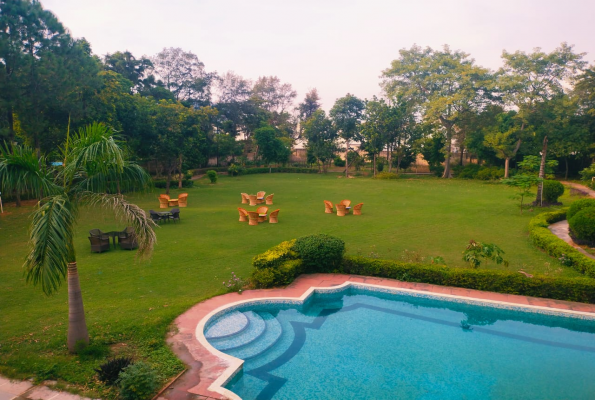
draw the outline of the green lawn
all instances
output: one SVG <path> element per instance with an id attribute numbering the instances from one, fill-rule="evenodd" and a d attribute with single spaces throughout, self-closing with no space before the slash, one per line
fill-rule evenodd
<path id="1" fill-rule="evenodd" d="M 115 352 L 147 358 L 165 375 L 173 376 L 182 366 L 164 345 L 164 337 L 172 320 L 195 303 L 224 292 L 222 282 L 228 279 L 232 271 L 242 277 L 249 276 L 253 256 L 282 241 L 313 233 L 325 233 L 345 239 L 348 253 L 396 259 L 442 256 L 452 268 L 466 267 L 460 257 L 469 239 L 495 243 L 503 249 L 511 271 L 523 268 L 526 272 L 578 277 L 578 272 L 566 268 L 530 244 L 526 228 L 533 211 L 520 215 L 511 189 L 499 184 L 487 184 L 475 181 L 443 180 L 430 178 L 377 181 L 368 178 L 340 179 L 336 175 L 264 174 L 235 178 L 221 177 L 215 186 L 202 179 L 189 191 L 188 208 L 182 209 L 180 224 L 165 224 L 157 229 L 158 241 L 151 261 L 137 262 L 134 252 L 119 249 L 100 254 L 91 254 L 87 237 L 89 229 L 98 228 L 107 231 L 124 229 L 108 211 L 83 209 L 77 228 L 76 248 L 87 318 L 92 344 L 82 356 L 72 356 L 66 352 L 67 295 L 65 286 L 52 298 L 45 297 L 39 289 L 25 284 L 22 268 L 26 247 L 29 208 L 7 210 L 13 213 L 0 218 L 0 373 L 12 376 L 37 376 L 41 378 L 59 378 L 79 385 L 89 393 L 109 397 L 113 395 L 95 382 L 93 370 L 106 356 Z M 279 224 L 263 224 L 252 226 L 237 221 L 241 192 L 254 193 L 259 190 L 275 194 L 273 209 L 280 208 Z M 323 199 L 336 203 L 345 198 L 355 203 L 364 202 L 363 215 L 340 217 L 324 213 Z M 158 209 L 157 190 L 153 193 L 131 195 L 132 200 L 145 209 Z M 503 268 L 489 263 L 479 268 Z M 565 196 L 561 201 L 568 203 L 571 199 Z"/>

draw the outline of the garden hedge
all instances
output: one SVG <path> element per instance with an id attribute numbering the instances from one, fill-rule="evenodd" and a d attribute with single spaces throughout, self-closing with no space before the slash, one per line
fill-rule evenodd
<path id="1" fill-rule="evenodd" d="M 445 266 L 403 262 L 394 260 L 386 260 L 356 256 L 346 256 L 334 272 L 388 278 L 411 282 L 416 282 L 504 293 L 590 303 L 595 303 L 595 279 L 587 278 L 570 278 L 541 276 L 527 277 L 517 272 L 460 268 L 449 268 Z M 285 242 L 254 258 L 253 263 L 255 267 L 252 276 L 252 284 L 258 288 L 267 288 L 289 284 L 300 274 L 306 270 L 303 262 L 294 248 L 295 240 Z M 541 229 L 547 230 L 548 223 L 543 221 L 564 218 L 565 211 L 549 213 L 554 216 L 539 215 L 539 221 L 532 221 L 532 226 L 540 238 L 545 236 Z M 572 253 L 566 249 L 566 257 L 574 257 Z M 309 268 L 307 272 L 329 272 L 325 271 L 313 271 Z M 566 243 L 554 236 L 558 242 Z M 590 262 L 583 256 L 583 261 Z M 584 269 L 586 264 L 580 264 Z M 578 259 L 571 258 L 578 263 Z M 541 227 L 544 222 L 546 227 Z"/>
<path id="2" fill-rule="evenodd" d="M 547 227 L 556 222 L 563 221 L 566 217 L 566 209 L 557 211 L 544 213 L 538 215 L 532 219 L 529 224 L 529 236 L 533 244 L 542 249 L 548 254 L 559 259 L 566 265 L 592 278 L 595 278 L 595 260 L 587 257 L 569 244 L 552 233 Z"/>
<path id="3" fill-rule="evenodd" d="M 162 188 L 162 189 L 166 188 L 166 185 L 167 181 L 165 180 L 154 180 L 153 184 L 155 188 Z M 193 187 L 194 183 L 194 181 L 187 179 L 183 179 L 182 182 L 182 187 L 185 188 L 189 188 Z M 174 180 L 170 181 L 170 188 L 177 188 L 178 186 L 178 180 Z"/>

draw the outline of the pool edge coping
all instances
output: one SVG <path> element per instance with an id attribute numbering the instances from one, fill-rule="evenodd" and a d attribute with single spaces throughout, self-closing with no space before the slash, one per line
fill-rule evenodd
<path id="1" fill-rule="evenodd" d="M 338 292 L 346 290 L 350 287 L 359 287 L 377 289 L 381 289 L 385 292 L 396 293 L 403 292 L 407 294 L 414 294 L 420 297 L 456 300 L 460 302 L 479 305 L 485 304 L 497 305 L 501 308 L 511 308 L 551 315 L 570 315 L 587 317 L 595 320 L 595 312 L 568 310 L 555 307 L 525 304 L 496 300 L 434 292 L 425 290 L 414 289 L 361 282 L 355 282 L 348 279 L 341 284 L 330 286 L 310 286 L 298 297 L 277 296 L 259 297 L 231 302 L 217 307 L 201 318 L 196 326 L 194 334 L 198 342 L 210 353 L 220 359 L 225 360 L 228 364 L 227 368 L 209 385 L 208 390 L 222 395 L 231 400 L 242 400 L 242 398 L 224 387 L 243 367 L 244 361 L 215 349 L 208 341 L 204 335 L 204 328 L 211 320 L 231 309 L 237 308 L 251 303 L 278 302 L 289 301 L 298 305 L 303 305 L 306 300 L 316 292 Z"/>

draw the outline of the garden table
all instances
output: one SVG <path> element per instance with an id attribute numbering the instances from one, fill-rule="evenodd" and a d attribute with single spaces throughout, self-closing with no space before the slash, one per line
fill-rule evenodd
<path id="1" fill-rule="evenodd" d="M 173 206 L 177 206 L 179 205 L 178 203 L 179 199 L 177 198 L 175 199 L 170 199 L 168 200 L 168 204 L 171 208 Z"/>
<path id="2" fill-rule="evenodd" d="M 105 234 L 112 238 L 114 249 L 116 248 L 116 239 L 121 232 L 122 231 L 109 231 L 111 232 L 106 232 Z"/>
<path id="3" fill-rule="evenodd" d="M 170 211 L 165 211 L 167 212 L 157 212 L 158 215 L 163 219 L 167 221 L 169 221 L 170 218 L 169 217 L 173 215 Z"/>

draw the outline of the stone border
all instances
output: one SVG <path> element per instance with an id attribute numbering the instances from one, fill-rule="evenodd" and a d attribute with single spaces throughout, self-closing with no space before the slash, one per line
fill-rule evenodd
<path id="1" fill-rule="evenodd" d="M 188 399 L 190 394 L 198 395 L 197 399 L 241 399 L 223 387 L 242 367 L 243 361 L 214 349 L 206 340 L 201 330 L 213 317 L 231 307 L 243 305 L 256 301 L 276 302 L 278 300 L 294 303 L 305 300 L 317 288 L 336 291 L 353 284 L 383 290 L 397 291 L 458 301 L 496 305 L 507 308 L 519 308 L 536 312 L 570 315 L 587 318 L 595 318 L 595 305 L 488 292 L 418 283 L 404 282 L 388 279 L 338 274 L 315 274 L 301 276 L 286 288 L 277 289 L 244 291 L 242 295 L 231 293 L 209 299 L 196 305 L 176 319 L 175 324 L 179 331 L 167 338 L 174 352 L 189 366 L 189 370 L 175 383 L 167 389 L 159 399 L 177 400 Z"/>

